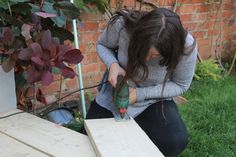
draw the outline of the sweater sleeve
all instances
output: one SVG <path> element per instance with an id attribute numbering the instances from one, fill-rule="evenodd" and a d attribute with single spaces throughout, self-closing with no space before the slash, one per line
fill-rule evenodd
<path id="1" fill-rule="evenodd" d="M 118 62 L 115 56 L 115 52 L 113 51 L 118 48 L 119 42 L 120 30 L 121 30 L 123 26 L 123 22 L 120 17 L 113 23 L 109 24 L 105 30 L 102 33 L 99 38 L 96 47 L 97 45 L 97 51 L 98 55 L 101 60 L 106 66 L 109 70 L 111 64 L 117 62 Z"/>
<path id="2" fill-rule="evenodd" d="M 173 73 L 170 79 L 166 82 L 165 87 L 163 91 L 163 95 L 161 95 L 162 93 L 162 88 L 163 84 L 159 84 L 155 86 L 151 86 L 147 87 L 137 88 L 137 102 L 140 102 L 145 100 L 146 99 L 152 99 L 161 98 L 161 96 L 164 98 L 168 98 L 180 95 L 186 91 L 189 87 L 192 81 L 194 73 L 198 50 L 197 49 L 197 43 L 196 45 L 192 52 L 188 55 L 183 56 L 180 61 Z M 191 45 L 194 41 L 193 37 L 190 35 L 192 37 L 188 37 L 187 41 L 186 42 Z"/>

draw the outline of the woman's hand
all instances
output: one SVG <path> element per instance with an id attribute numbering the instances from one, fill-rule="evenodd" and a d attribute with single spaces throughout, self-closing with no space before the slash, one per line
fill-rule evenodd
<path id="1" fill-rule="evenodd" d="M 134 104 L 137 100 L 137 93 L 136 88 L 129 87 L 129 103 L 130 105 Z"/>
<path id="2" fill-rule="evenodd" d="M 113 87 L 115 87 L 117 82 L 117 78 L 119 75 L 123 75 L 124 77 L 125 73 L 125 72 L 123 68 L 122 69 L 118 63 L 114 63 L 112 64 L 111 65 L 109 71 L 108 81 L 110 82 Z"/>

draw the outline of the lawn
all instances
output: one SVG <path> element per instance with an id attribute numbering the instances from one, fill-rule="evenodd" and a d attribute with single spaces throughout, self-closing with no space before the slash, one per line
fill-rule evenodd
<path id="1" fill-rule="evenodd" d="M 185 122 L 189 132 L 189 144 L 185 151 L 177 157 L 236 157 L 236 76 L 234 75 L 223 79 L 219 81 L 212 81 L 208 80 L 198 81 L 193 81 L 189 91 L 184 96 L 189 100 L 186 104 L 179 106 L 180 113 Z"/>

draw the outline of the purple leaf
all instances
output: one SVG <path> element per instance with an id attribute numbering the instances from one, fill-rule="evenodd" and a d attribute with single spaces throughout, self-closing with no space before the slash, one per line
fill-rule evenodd
<path id="1" fill-rule="evenodd" d="M 21 50 L 18 55 L 18 58 L 22 60 L 30 60 L 32 56 L 32 49 L 28 48 L 25 48 Z"/>
<path id="2" fill-rule="evenodd" d="M 41 46 L 37 43 L 33 43 L 32 45 L 31 43 L 31 47 L 33 51 L 33 55 L 36 56 L 42 56 L 42 52 L 43 54 Z"/>
<path id="3" fill-rule="evenodd" d="M 5 27 L 3 30 L 2 39 L 5 44 L 10 45 L 13 43 L 14 39 L 14 35 L 12 31 L 9 27 Z"/>
<path id="4" fill-rule="evenodd" d="M 35 14 L 41 17 L 45 18 L 52 17 L 56 17 L 57 15 L 52 13 L 38 12 L 35 13 Z"/>
<path id="5" fill-rule="evenodd" d="M 57 49 L 57 47 L 52 43 L 49 47 L 50 54 L 50 58 L 51 58 L 55 59 L 57 54 L 56 55 Z"/>
<path id="6" fill-rule="evenodd" d="M 72 48 L 68 45 L 60 45 L 57 47 L 59 52 L 58 53 L 58 60 L 61 62 L 63 59 L 65 53 L 71 49 Z"/>
<path id="7" fill-rule="evenodd" d="M 42 72 L 38 71 L 33 67 L 29 67 L 27 75 L 27 81 L 32 84 L 33 83 L 34 83 L 41 80 L 41 78 Z"/>
<path id="8" fill-rule="evenodd" d="M 42 84 L 46 86 L 52 83 L 53 79 L 53 76 L 51 72 L 47 71 L 45 71 L 42 76 Z"/>
<path id="9" fill-rule="evenodd" d="M 42 45 L 43 49 L 48 49 L 52 42 L 51 34 L 50 30 L 48 30 L 44 32 L 42 39 Z"/>
<path id="10" fill-rule="evenodd" d="M 73 49 L 68 51 L 64 54 L 63 59 L 63 61 L 65 61 L 70 64 L 77 64 L 81 62 L 83 58 L 83 56 L 80 51 L 79 49 Z"/>
<path id="11" fill-rule="evenodd" d="M 24 39 L 28 40 L 32 38 L 30 34 L 30 32 L 33 27 L 33 26 L 27 24 L 23 24 L 21 28 L 22 32 L 20 33 L 26 38 Z"/>
<path id="12" fill-rule="evenodd" d="M 60 68 L 60 70 L 63 76 L 67 78 L 71 78 L 71 79 L 75 77 L 76 75 L 72 68 L 66 67 L 62 67 L 64 68 Z"/>
<path id="13" fill-rule="evenodd" d="M 58 67 L 59 68 L 63 76 L 67 78 L 73 78 L 77 75 L 76 74 L 73 70 L 74 69 L 67 67 L 63 62 L 59 63 L 57 62 L 55 63 L 56 67 Z"/>
<path id="14" fill-rule="evenodd" d="M 38 56 L 34 56 L 30 58 L 32 59 L 31 60 L 36 64 L 40 66 L 44 66 L 45 65 L 43 60 Z"/>

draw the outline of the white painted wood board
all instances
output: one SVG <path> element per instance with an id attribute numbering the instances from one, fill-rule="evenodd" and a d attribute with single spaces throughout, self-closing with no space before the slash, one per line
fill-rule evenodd
<path id="1" fill-rule="evenodd" d="M 95 153 L 89 140 L 87 136 L 84 135 L 63 127 L 50 122 L 35 116 L 27 113 L 22 113 L 9 117 L 5 119 L 0 119 L 0 131 L 3 132 L 9 136 L 11 136 L 20 141 L 35 148 L 52 156 L 59 157 L 96 157 Z M 10 114 L 14 112 L 18 112 L 21 110 L 15 110 L 10 112 L 4 113 L 0 113 L 0 117 Z"/>
<path id="2" fill-rule="evenodd" d="M 133 119 L 126 121 L 118 122 L 113 118 L 106 119 L 99 119 L 85 120 L 85 127 L 89 137 L 94 147 L 96 153 L 98 157 L 164 157 L 159 150 L 149 138 L 146 134 Z"/>
<path id="3" fill-rule="evenodd" d="M 0 134 L 0 157 L 49 157 L 49 156 L 30 147 L 16 140 L 5 135 L 1 133 Z"/>
<path id="4" fill-rule="evenodd" d="M 14 69 L 7 73 L 3 71 L 1 65 L 0 66 L 0 112 L 4 112 L 12 109 L 16 109 L 16 97 L 15 86 Z"/>

